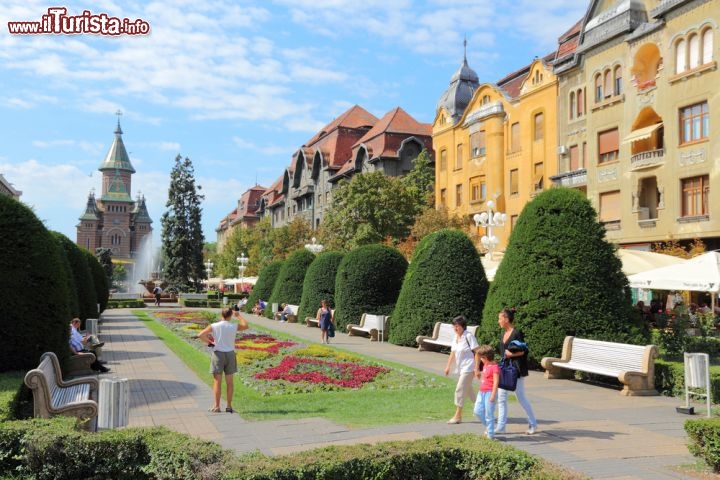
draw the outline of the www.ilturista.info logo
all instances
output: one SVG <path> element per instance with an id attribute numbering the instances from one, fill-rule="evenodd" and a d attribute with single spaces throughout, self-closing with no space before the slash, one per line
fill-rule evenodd
<path id="1" fill-rule="evenodd" d="M 8 30 L 10 34 L 26 35 L 49 34 L 87 34 L 110 35 L 147 35 L 150 31 L 150 24 L 141 19 L 131 20 L 127 18 L 109 17 L 106 13 L 94 14 L 85 9 L 80 15 L 67 15 L 67 7 L 52 7 L 47 9 L 47 14 L 43 14 L 40 21 L 22 21 L 8 22 Z"/>

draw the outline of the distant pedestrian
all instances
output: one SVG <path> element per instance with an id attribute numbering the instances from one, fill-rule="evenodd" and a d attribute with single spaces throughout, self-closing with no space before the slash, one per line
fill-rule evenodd
<path id="1" fill-rule="evenodd" d="M 231 307 L 222 309 L 220 320 L 208 326 L 198 334 L 198 338 L 207 343 L 212 349 L 210 372 L 213 376 L 214 405 L 208 411 L 213 412 L 220 412 L 220 403 L 222 384 L 222 377 L 224 373 L 226 386 L 226 412 L 233 413 L 232 400 L 234 391 L 233 376 L 237 371 L 237 365 L 235 351 L 235 343 L 237 331 L 248 329 L 248 323 L 242 315 Z M 234 314 L 238 319 L 240 323 L 231 323 L 230 321 Z"/>
<path id="2" fill-rule="evenodd" d="M 161 297 L 162 293 L 162 288 L 158 285 L 157 284 L 153 290 L 153 293 L 155 297 L 155 306 L 160 306 Z"/>
<path id="3" fill-rule="evenodd" d="M 498 315 L 498 324 L 503 329 L 498 346 L 501 358 L 511 358 L 518 368 L 519 372 L 515 394 L 528 419 L 528 428 L 526 432 L 529 436 L 537 432 L 537 421 L 530 403 L 525 392 L 524 379 L 528 376 L 527 349 L 517 349 L 510 346 L 513 341 L 524 342 L 523 334 L 514 328 L 514 317 L 516 312 L 514 308 L 505 308 Z M 504 434 L 507 421 L 507 400 L 508 390 L 499 389 L 498 400 L 498 417 L 495 433 Z"/>
<path id="4" fill-rule="evenodd" d="M 476 397 L 472 384 L 476 369 L 476 363 L 475 354 L 479 347 L 477 340 L 474 335 L 467 330 L 467 321 L 465 317 L 461 315 L 454 318 L 452 322 L 455 333 L 451 346 L 451 351 L 444 372 L 446 376 L 449 374 L 451 365 L 454 359 L 459 376 L 454 395 L 454 402 L 456 409 L 454 416 L 446 422 L 449 424 L 458 424 L 462 422 L 462 413 L 465 397 L 475 401 Z"/>
<path id="5" fill-rule="evenodd" d="M 329 329 L 334 327 L 333 323 L 332 312 L 328 305 L 325 299 L 321 300 L 321 305 L 316 314 L 316 319 L 321 330 L 321 343 L 326 344 L 330 344 L 328 333 Z"/>

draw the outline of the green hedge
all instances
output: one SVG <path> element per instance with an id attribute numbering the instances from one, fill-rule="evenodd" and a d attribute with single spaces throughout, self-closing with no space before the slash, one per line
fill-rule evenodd
<path id="1" fill-rule="evenodd" d="M 253 308 L 257 301 L 261 299 L 267 302 L 270 297 L 281 268 L 284 262 L 280 260 L 271 263 L 264 267 L 259 273 L 258 279 L 249 296 L 245 309 L 245 313 L 251 313 Z"/>
<path id="2" fill-rule="evenodd" d="M 336 309 L 335 314 L 336 327 L 338 331 L 345 331 L 347 324 L 359 322 L 363 313 L 382 315 L 390 315 L 395 306 L 402 284 L 408 263 L 398 250 L 384 245 L 374 244 L 356 248 L 345 255 L 338 268 L 336 277 L 335 298 Z M 392 333 L 392 325 L 389 328 Z"/>
<path id="3" fill-rule="evenodd" d="M 307 270 L 311 263 L 315 260 L 316 255 L 303 248 L 292 253 L 283 264 L 281 268 L 268 301 L 268 308 L 265 309 L 264 315 L 268 318 L 272 319 L 275 315 L 271 307 L 273 303 L 277 303 L 279 308 L 280 304 L 284 303 L 296 305 L 301 304 L 303 285 Z"/>
<path id="4" fill-rule="evenodd" d="M 326 300 L 330 308 L 335 308 L 335 283 L 337 271 L 344 255 L 339 252 L 323 252 L 309 265 L 304 280 L 302 298 L 299 305 L 298 316 L 299 321 L 302 322 L 307 316 L 315 317 L 318 308 L 322 299 Z"/>
<path id="5" fill-rule="evenodd" d="M 470 324 L 477 325 L 480 320 L 488 289 L 488 282 L 475 246 L 465 233 L 459 230 L 444 229 L 423 238 L 416 248 L 404 279 L 397 303 L 391 317 L 389 341 L 394 344 L 415 347 L 417 335 L 431 335 L 435 323 L 439 321 L 450 322 L 456 315 L 464 315 Z"/>
<path id="6" fill-rule="evenodd" d="M 469 434 L 433 437 L 414 441 L 328 447 L 286 456 L 269 457 L 256 453 L 238 457 L 214 443 L 193 438 L 161 427 L 121 429 L 90 433 L 73 430 L 74 418 L 58 417 L 50 420 L 11 421 L 0 424 L 0 471 L 10 473 L 16 478 L 32 478 L 36 480 L 116 479 L 125 480 L 192 480 L 196 479 L 275 480 L 344 480 L 416 478 L 426 480 L 443 480 L 454 478 L 531 480 L 574 480 L 584 478 L 510 446 Z"/>
<path id="7" fill-rule="evenodd" d="M 694 419 L 686 421 L 684 427 L 690 441 L 688 448 L 691 453 L 700 458 L 717 473 L 720 473 L 720 419 L 716 418 L 704 419 Z"/>
<path id="8" fill-rule="evenodd" d="M 108 300 L 107 309 L 128 308 L 145 308 L 146 306 L 145 301 L 138 299 L 130 299 L 114 300 L 110 299 L 112 300 Z"/>
<path id="9" fill-rule="evenodd" d="M 655 388 L 664 395 L 679 397 L 684 399 L 685 392 L 684 379 L 684 364 L 681 362 L 673 362 L 662 360 L 655 360 Z M 717 404 L 720 400 L 720 366 L 710 366 L 711 399 Z"/>
<path id="10" fill-rule="evenodd" d="M 183 299 L 182 304 L 184 307 L 195 308 L 195 307 L 200 308 L 206 307 L 209 308 L 222 308 L 224 305 L 221 300 L 203 300 Z"/>

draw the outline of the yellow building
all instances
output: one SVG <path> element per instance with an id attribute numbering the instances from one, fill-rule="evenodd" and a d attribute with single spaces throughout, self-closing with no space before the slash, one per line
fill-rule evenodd
<path id="1" fill-rule="evenodd" d="M 548 176 L 557 172 L 557 81 L 549 62 L 555 57 L 554 53 L 542 59 L 537 58 L 529 65 L 507 76 L 496 83 L 479 84 L 477 74 L 468 66 L 466 57 L 438 102 L 433 127 L 433 146 L 436 162 L 435 202 L 438 208 L 447 208 L 449 213 L 472 219 L 474 215 L 488 210 L 488 201 L 494 201 L 494 210 L 506 213 L 507 221 L 503 227 L 494 228 L 492 232 L 500 240 L 496 250 L 504 250 L 511 230 L 525 204 L 537 193 L 549 187 Z"/>
<path id="2" fill-rule="evenodd" d="M 713 209 L 720 201 L 720 189 L 716 187 L 720 171 L 718 139 L 720 134 L 720 122 L 713 121 L 720 109 L 720 74 L 717 68 L 717 37 L 720 24 L 720 2 L 696 0 L 595 0 L 590 3 L 585 18 L 559 40 L 565 55 L 555 61 L 555 73 L 560 80 L 559 103 L 559 151 L 563 152 L 558 175 L 552 179 L 560 185 L 582 186 L 584 169 L 587 196 L 596 208 L 610 240 L 620 244 L 649 248 L 652 243 L 671 239 L 685 241 L 701 237 L 710 248 L 720 248 L 720 215 L 713 215 Z M 587 96 L 582 108 L 578 109 L 578 92 Z"/>

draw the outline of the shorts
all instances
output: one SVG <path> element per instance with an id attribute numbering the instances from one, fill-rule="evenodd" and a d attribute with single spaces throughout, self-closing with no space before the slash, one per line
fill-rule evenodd
<path id="1" fill-rule="evenodd" d="M 211 357 L 210 373 L 214 375 L 219 374 L 231 375 L 237 372 L 237 363 L 236 356 L 234 351 L 227 352 L 213 351 Z"/>

